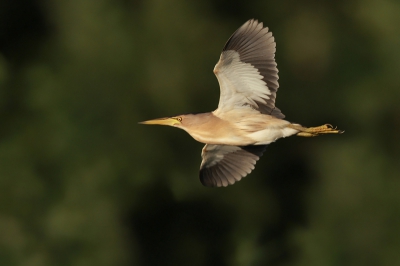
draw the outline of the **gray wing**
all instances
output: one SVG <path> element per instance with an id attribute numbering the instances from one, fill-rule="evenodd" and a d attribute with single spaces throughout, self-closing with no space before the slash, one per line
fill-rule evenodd
<path id="1" fill-rule="evenodd" d="M 214 68 L 214 72 L 219 82 L 221 93 L 218 108 L 215 112 L 225 112 L 235 108 L 243 108 L 243 106 L 248 106 L 264 114 L 273 115 L 279 118 L 285 117 L 275 105 L 276 93 L 279 87 L 278 80 L 278 71 L 275 59 L 276 44 L 271 32 L 256 20 L 253 19 L 248 21 L 237 30 L 230 38 L 227 42 L 221 54 L 220 59 Z"/>
<path id="2" fill-rule="evenodd" d="M 234 146 L 224 145 L 214 145 L 206 144 L 202 151 L 202 162 L 200 168 L 200 180 L 203 185 L 209 187 L 218 187 L 231 185 L 240 180 L 251 172 L 254 168 L 256 163 L 265 150 L 267 145 Z"/>

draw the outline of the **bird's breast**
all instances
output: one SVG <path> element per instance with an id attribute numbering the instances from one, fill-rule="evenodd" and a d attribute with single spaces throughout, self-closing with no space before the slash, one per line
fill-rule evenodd
<path id="1" fill-rule="evenodd" d="M 208 144 L 231 145 L 241 146 L 250 145 L 254 143 L 252 139 L 247 137 L 247 134 L 241 130 L 232 123 L 218 118 L 214 118 L 207 122 L 192 128 L 186 130 L 194 139 L 200 142 Z"/>

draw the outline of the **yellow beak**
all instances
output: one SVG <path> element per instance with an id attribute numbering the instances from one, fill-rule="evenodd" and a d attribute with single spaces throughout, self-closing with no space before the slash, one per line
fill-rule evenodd
<path id="1" fill-rule="evenodd" d="M 139 122 L 139 124 L 154 125 L 164 125 L 173 126 L 177 124 L 180 124 L 180 121 L 178 119 L 174 118 L 170 118 L 166 117 L 168 118 L 162 118 L 150 120 L 144 121 L 143 122 Z"/>

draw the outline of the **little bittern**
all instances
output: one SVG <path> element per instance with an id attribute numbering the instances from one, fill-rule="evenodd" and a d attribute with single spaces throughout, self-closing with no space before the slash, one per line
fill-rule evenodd
<path id="1" fill-rule="evenodd" d="M 180 128 L 186 131 L 196 140 L 206 144 L 202 150 L 202 162 L 200 168 L 200 180 L 203 185 L 211 187 L 227 186 L 240 180 L 253 170 L 257 160 L 261 157 L 268 144 L 282 138 L 294 135 L 306 137 L 317 136 L 321 134 L 335 134 L 343 132 L 327 124 L 321 126 L 307 128 L 295 123 L 283 120 L 284 116 L 275 105 L 275 100 L 278 87 L 278 71 L 275 59 L 276 44 L 271 32 L 255 19 L 248 21 L 237 30 L 229 39 L 223 49 L 219 60 L 214 69 L 215 74 L 220 86 L 220 97 L 218 107 L 214 112 L 195 114 L 188 114 L 145 121 L 140 123 L 145 124 L 167 125 Z"/>

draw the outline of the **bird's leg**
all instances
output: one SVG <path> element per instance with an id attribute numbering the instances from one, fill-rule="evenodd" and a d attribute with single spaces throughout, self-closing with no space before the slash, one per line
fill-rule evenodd
<path id="1" fill-rule="evenodd" d="M 299 136 L 306 137 L 312 137 L 317 136 L 321 134 L 340 134 L 344 132 L 345 131 L 338 130 L 335 126 L 335 129 L 332 125 L 328 124 L 316 127 L 311 127 L 307 128 L 302 126 L 298 124 L 289 124 L 288 127 L 300 131 L 295 135 Z"/>

